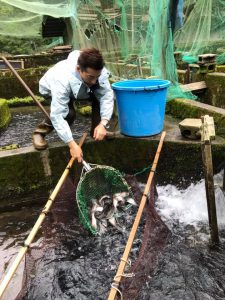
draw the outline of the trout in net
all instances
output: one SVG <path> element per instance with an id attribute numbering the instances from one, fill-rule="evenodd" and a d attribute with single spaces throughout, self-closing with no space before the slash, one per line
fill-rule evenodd
<path id="1" fill-rule="evenodd" d="M 110 224 L 117 228 L 118 230 L 123 231 L 124 229 L 118 220 L 122 221 L 123 217 L 129 210 L 131 206 L 136 205 L 136 202 L 134 201 L 132 192 L 130 187 L 122 175 L 119 171 L 109 166 L 89 164 L 83 161 L 84 166 L 82 170 L 81 177 L 76 190 L 76 199 L 79 211 L 80 220 L 84 227 L 89 230 L 93 234 L 102 233 L 106 232 L 107 226 Z"/>
<path id="2" fill-rule="evenodd" d="M 105 233 L 109 224 L 113 225 L 116 229 L 123 232 L 126 228 L 119 223 L 119 219 L 123 219 L 126 214 L 126 210 L 127 212 L 132 205 L 137 206 L 135 199 L 131 198 L 128 192 L 122 192 L 120 193 L 116 193 L 111 196 L 109 195 L 104 195 L 99 199 L 92 199 L 91 218 L 91 224 L 94 229 L 100 234 Z"/>

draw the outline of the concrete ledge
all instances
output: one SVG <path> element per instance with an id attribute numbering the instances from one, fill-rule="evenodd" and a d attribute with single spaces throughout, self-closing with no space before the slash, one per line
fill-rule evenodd
<path id="1" fill-rule="evenodd" d="M 205 77 L 205 81 L 208 88 L 207 92 L 207 96 L 209 99 L 209 104 L 216 105 L 214 106 L 220 107 L 225 109 L 225 73 L 213 72 L 214 73 L 210 73 Z"/>
<path id="2" fill-rule="evenodd" d="M 28 196 L 35 195 L 34 199 L 40 195 L 48 197 L 49 190 L 55 186 L 65 169 L 70 158 L 68 149 L 66 145 L 59 143 L 53 143 L 48 150 L 39 152 L 30 147 L 0 152 L 0 209 L 20 203 Z M 112 166 L 128 174 L 135 174 L 147 167 L 149 168 L 138 176 L 139 180 L 146 182 L 159 140 L 160 135 L 148 138 L 131 138 L 122 136 L 118 134 L 115 139 L 98 142 L 88 139 L 83 147 L 85 160 L 92 163 L 103 164 Z M 201 144 L 197 141 L 191 141 L 172 138 L 168 135 L 165 140 L 159 161 L 155 180 L 160 184 L 171 183 L 184 186 L 202 178 Z M 221 168 L 221 164 L 225 159 L 225 145 L 216 139 L 213 144 L 213 149 L 214 171 L 217 172 Z M 75 163 L 70 173 L 74 180 L 79 180 L 81 165 Z"/>
<path id="3" fill-rule="evenodd" d="M 201 116 L 208 114 L 208 115 L 213 117 L 214 119 L 216 130 L 216 134 L 221 136 L 225 136 L 225 109 L 206 104 L 193 100 L 178 98 L 167 103 L 167 105 L 166 110 L 168 114 L 173 115 L 172 116 L 180 119 L 191 118 L 201 118 Z"/>

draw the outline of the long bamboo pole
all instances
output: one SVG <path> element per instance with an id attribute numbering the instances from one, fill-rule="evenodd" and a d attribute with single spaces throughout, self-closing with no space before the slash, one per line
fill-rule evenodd
<path id="1" fill-rule="evenodd" d="M 28 92 L 33 99 L 37 104 L 41 110 L 48 119 L 50 119 L 50 117 L 48 113 L 35 96 L 31 90 L 23 80 L 7 59 L 3 56 L 2 55 L 2 59 L 9 68 L 20 82 L 23 86 Z"/>
<path id="2" fill-rule="evenodd" d="M 30 233 L 24 243 L 24 245 L 20 250 L 17 256 L 4 278 L 0 285 L 0 299 L 11 280 L 19 265 L 27 251 L 28 251 L 29 247 L 33 240 L 40 227 L 51 207 L 61 187 L 69 173 L 74 161 L 74 158 L 71 158 L 67 166 L 53 191 L 48 200 L 40 215 Z M 82 146 L 87 136 L 87 133 L 84 133 L 79 143 L 80 148 Z"/>
<path id="3" fill-rule="evenodd" d="M 143 212 L 151 185 L 158 161 L 162 147 L 166 132 L 164 131 L 161 136 L 160 140 L 155 156 L 151 170 L 148 178 L 142 198 L 140 203 L 139 208 L 132 227 L 126 246 L 122 257 L 115 277 L 114 276 L 114 281 L 112 285 L 108 299 L 109 300 L 114 300 L 118 291 L 118 287 L 122 277 L 123 277 L 125 267 L 127 263 L 129 254 L 131 249 L 136 232 Z"/>

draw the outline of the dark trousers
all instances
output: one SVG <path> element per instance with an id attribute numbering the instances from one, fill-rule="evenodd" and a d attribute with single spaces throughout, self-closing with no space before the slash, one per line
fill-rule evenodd
<path id="1" fill-rule="evenodd" d="M 101 119 L 100 114 L 100 106 L 99 102 L 95 96 L 91 91 L 90 96 L 90 100 L 92 108 L 92 122 L 91 126 L 90 135 L 93 137 L 94 130 L 96 126 L 100 123 Z M 53 130 L 54 128 L 51 122 L 48 118 L 45 118 L 37 127 L 34 132 L 35 133 L 40 133 L 44 135 L 47 134 Z M 65 119 L 68 123 L 70 125 L 75 121 L 76 117 L 76 112 L 74 106 L 75 97 L 71 97 L 70 100 L 68 107 L 69 105 L 69 112 Z M 45 99 L 49 102 L 51 99 L 50 97 Z"/>

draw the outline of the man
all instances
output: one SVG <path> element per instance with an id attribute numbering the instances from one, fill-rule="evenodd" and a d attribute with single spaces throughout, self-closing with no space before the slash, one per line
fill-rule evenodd
<path id="1" fill-rule="evenodd" d="M 101 140 L 105 138 L 107 125 L 112 115 L 114 102 L 112 89 L 108 80 L 109 73 L 104 66 L 104 60 L 99 50 L 92 48 L 87 48 L 80 51 L 76 50 L 70 53 L 67 59 L 60 62 L 48 70 L 44 76 L 40 79 L 39 86 L 39 90 L 45 99 L 51 99 L 50 114 L 50 120 L 46 119 L 36 128 L 33 134 L 33 144 L 36 149 L 41 150 L 46 149 L 48 145 L 43 137 L 55 128 L 59 137 L 69 146 L 71 156 L 81 162 L 82 158 L 82 151 L 78 144 L 74 141 L 70 127 L 75 119 L 74 101 L 85 99 L 89 99 L 92 103 L 92 125 L 91 134 L 95 140 Z"/>

